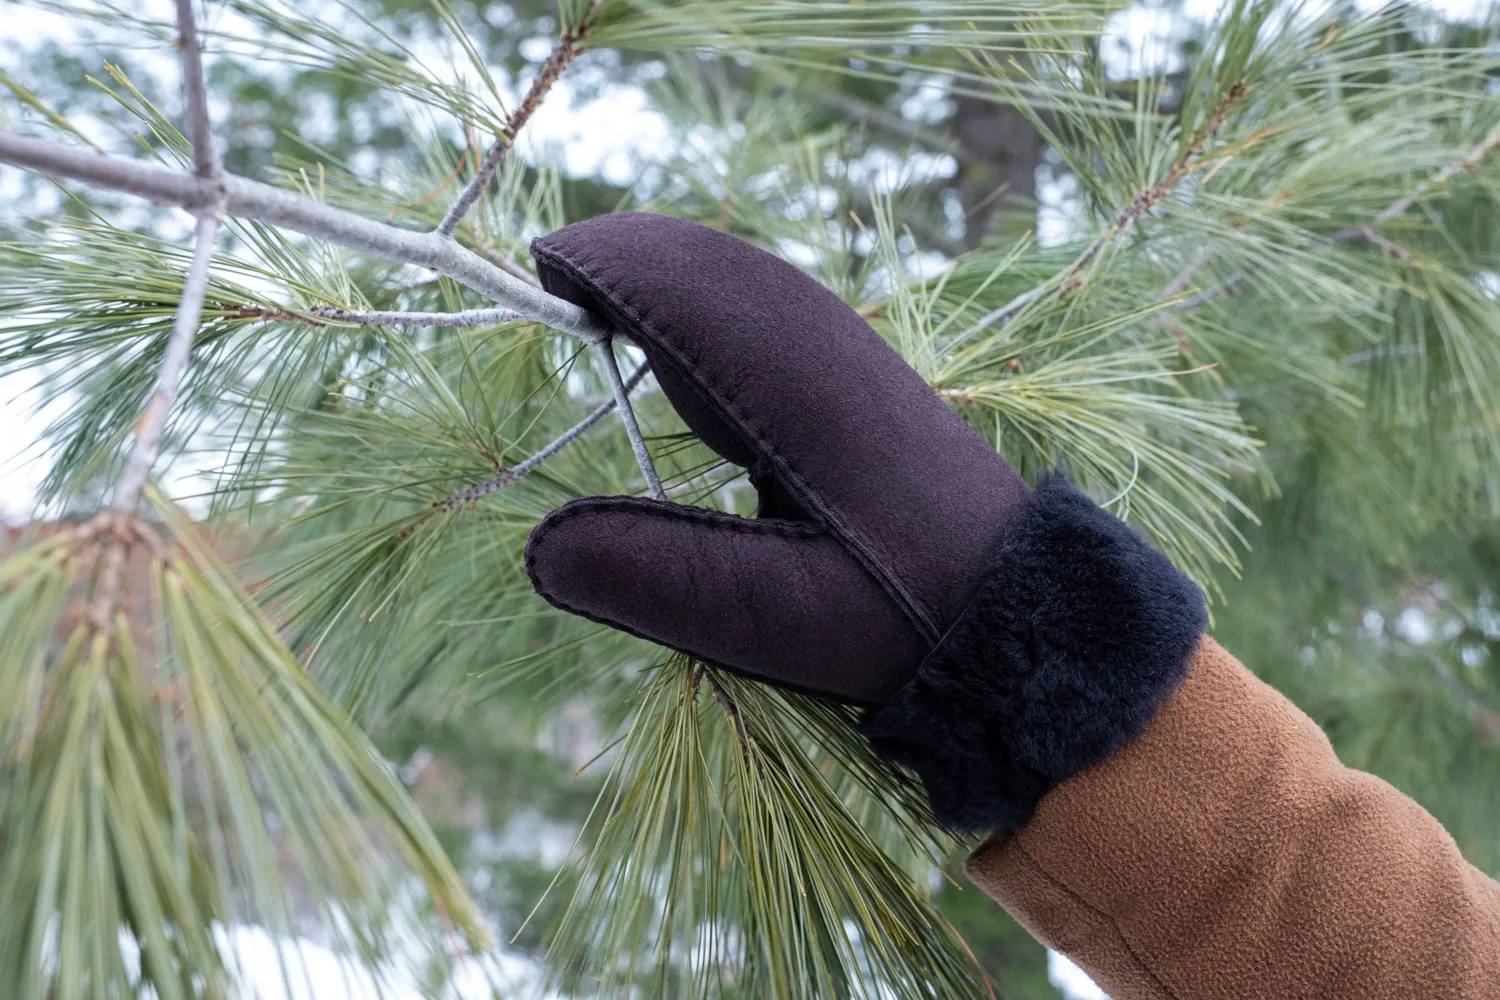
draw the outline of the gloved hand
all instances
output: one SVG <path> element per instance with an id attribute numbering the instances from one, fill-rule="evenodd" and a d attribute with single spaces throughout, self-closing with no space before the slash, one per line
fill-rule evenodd
<path id="1" fill-rule="evenodd" d="M 690 429 L 722 457 L 749 470 L 760 500 L 757 520 L 638 497 L 596 497 L 571 502 L 542 521 L 527 547 L 527 566 L 539 593 L 554 605 L 687 653 L 707 663 L 793 689 L 863 704 L 882 702 L 911 678 L 921 660 L 961 612 L 990 555 L 1029 492 L 1020 477 L 846 304 L 792 265 L 720 231 L 665 216 L 621 212 L 573 225 L 533 243 L 543 286 L 606 317 L 645 351 L 660 386 Z"/>
<path id="2" fill-rule="evenodd" d="M 537 592 L 555 606 L 689 654 L 706 663 L 798 691 L 874 707 L 864 727 L 878 750 L 921 774 L 939 820 L 963 829 L 1018 827 L 1050 784 L 1105 756 L 1146 725 L 1160 696 L 1182 677 L 1204 619 L 1201 594 L 1159 554 L 1057 476 L 1032 493 L 1017 474 L 849 306 L 791 265 L 717 230 L 665 216 L 621 212 L 570 226 L 531 245 L 546 289 L 606 317 L 645 351 L 664 393 L 692 431 L 725 459 L 747 468 L 760 499 L 757 519 L 638 497 L 592 497 L 572 501 L 545 518 L 529 538 L 525 563 Z"/>

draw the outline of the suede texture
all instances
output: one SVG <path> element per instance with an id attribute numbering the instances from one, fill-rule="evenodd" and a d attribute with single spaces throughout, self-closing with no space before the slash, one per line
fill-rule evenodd
<path id="1" fill-rule="evenodd" d="M 866 714 L 863 729 L 877 751 L 920 775 L 937 820 L 951 829 L 970 832 L 1015 831 L 1026 823 L 1043 794 L 1053 785 L 1106 758 L 1143 731 L 1162 701 L 1181 680 L 1207 621 L 1205 602 L 1197 586 L 1124 524 L 1054 474 L 1044 478 L 1005 539 L 967 609 L 920 666 L 915 676 L 888 702 Z"/>
<path id="2" fill-rule="evenodd" d="M 1465 861 L 1450 835 L 1419 805 L 1376 777 L 1343 766 L 1316 724 L 1212 641 L 1204 637 L 1192 660 L 1191 670 L 1137 740 L 1047 792 L 1030 823 L 1013 835 L 992 836 L 967 860 L 966 873 L 1043 942 L 1068 954 L 1117 1000 L 1500 1000 L 1500 884 Z"/>
<path id="3" fill-rule="evenodd" d="M 919 662 L 928 645 L 893 606 L 873 577 L 824 529 L 809 523 L 743 518 L 726 513 L 634 497 L 595 497 L 576 500 L 555 511 L 536 528 L 527 547 L 526 566 L 539 594 L 559 608 L 684 651 L 709 664 L 752 673 L 760 680 L 808 693 L 837 692 L 849 700 L 873 701 L 889 693 L 871 683 L 888 675 L 872 673 L 870 664 Z"/>
<path id="4" fill-rule="evenodd" d="M 797 268 L 735 237 L 694 223 L 653 214 L 617 213 L 572 225 L 532 243 L 539 274 L 546 289 L 601 314 L 643 349 L 666 396 L 690 428 L 718 454 L 749 469 L 761 499 L 758 519 L 682 516 L 678 506 L 631 498 L 595 498 L 566 505 L 539 525 L 528 544 L 527 566 L 537 590 L 553 604 L 758 679 L 859 704 L 879 704 L 900 689 L 966 605 L 993 551 L 1030 493 L 1021 478 L 846 304 Z"/>

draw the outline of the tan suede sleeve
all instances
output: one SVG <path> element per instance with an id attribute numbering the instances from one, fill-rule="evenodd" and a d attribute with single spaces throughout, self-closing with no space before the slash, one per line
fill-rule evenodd
<path id="1" fill-rule="evenodd" d="M 1116 1000 L 1417 1000 L 1500 1000 L 1500 884 L 1465 862 L 1449 834 L 1418 805 L 1375 776 L 1343 767 L 1317 725 L 1208 638 L 1203 639 L 1189 675 L 1139 739 L 1108 760 L 1054 787 L 1018 835 L 987 840 L 965 864 L 969 877 L 1045 943 L 1072 957 Z"/>

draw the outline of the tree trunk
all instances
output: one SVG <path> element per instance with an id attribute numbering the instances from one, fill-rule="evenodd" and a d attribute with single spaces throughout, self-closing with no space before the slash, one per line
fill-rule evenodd
<path id="1" fill-rule="evenodd" d="M 1003 235 L 1011 229 L 1034 229 L 1036 208 L 1036 170 L 1041 161 L 1042 141 L 1033 124 L 1015 108 L 970 96 L 959 96 L 951 123 L 952 132 L 969 155 L 961 158 L 952 186 L 959 194 L 966 218 L 963 248 L 971 251 L 987 238 Z"/>

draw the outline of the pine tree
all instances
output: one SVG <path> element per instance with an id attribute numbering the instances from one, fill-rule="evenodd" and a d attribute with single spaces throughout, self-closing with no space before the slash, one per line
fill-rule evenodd
<path id="1" fill-rule="evenodd" d="M 288 940 L 314 921 L 353 962 L 389 971 L 395 901 L 419 885 L 435 949 L 487 969 L 497 931 L 545 954 L 557 987 L 578 995 L 985 996 L 993 928 L 936 876 L 962 846 L 933 828 L 913 782 L 872 757 L 844 708 L 759 687 L 542 605 L 519 566 L 526 533 L 549 510 L 579 494 L 644 493 L 751 514 L 744 478 L 685 431 L 630 347 L 596 318 L 538 288 L 524 246 L 530 237 L 613 206 L 665 211 L 725 228 L 796 261 L 845 298 L 1027 477 L 1055 466 L 1149 536 L 1211 594 L 1218 635 L 1325 724 L 1348 761 L 1386 775 L 1437 813 L 1477 865 L 1500 872 L 1500 618 L 1496 609 L 1500 454 L 1500 119 L 1489 29 L 1454 27 L 1402 6 L 1367 14 L 1234 0 L 1201 35 L 1182 69 L 1113 80 L 1099 51 L 1109 3 L 708 0 L 561 0 L 549 53 L 513 98 L 491 70 L 496 31 L 479 9 L 438 0 L 346 6 L 332 25 L 284 0 L 225 0 L 204 23 L 214 82 L 271 62 L 384 107 L 375 159 L 278 139 L 269 158 L 211 120 L 193 9 L 159 24 L 112 0 L 44 5 L 181 54 L 182 93 L 151 94 L 118 65 L 96 81 L 122 137 L 107 154 L 26 81 L 7 76 L 0 158 L 65 186 L 64 212 L 16 227 L 0 249 L 0 372 L 41 371 L 63 405 L 44 499 L 71 514 L 0 563 L 0 949 L 21 996 L 230 996 L 237 977 L 216 928 L 255 923 Z M 533 726 L 582 697 L 608 737 L 560 810 L 583 819 L 570 863 L 532 886 L 518 917 L 495 928 L 382 754 L 442 727 Z M 559 79 L 590 59 L 607 68 L 660 61 L 648 89 L 673 138 L 628 190 L 587 187 L 511 148 Z M 1040 243 L 1019 227 L 1027 195 L 1002 183 L 1044 160 L 1078 192 L 1066 239 Z M 167 465 L 212 465 L 208 522 L 197 525 L 151 482 Z M 192 213 L 194 237 L 172 240 L 165 211 L 121 224 L 139 197 Z M 902 117 L 901 101 L 935 86 L 953 106 L 935 125 Z M 1020 136 L 999 169 L 972 123 Z M 934 151 L 953 156 L 953 178 L 931 178 Z M 434 994 L 456 970 L 434 957 Z"/>

